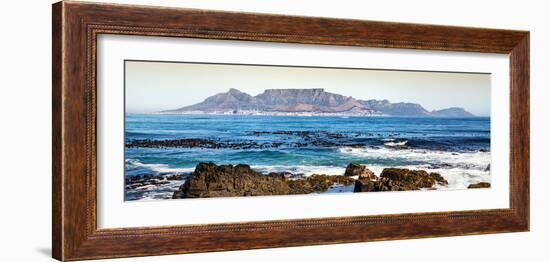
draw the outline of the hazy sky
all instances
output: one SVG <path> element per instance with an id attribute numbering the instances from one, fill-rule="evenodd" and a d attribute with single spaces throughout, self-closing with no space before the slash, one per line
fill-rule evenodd
<path id="1" fill-rule="evenodd" d="M 228 91 L 231 87 L 255 96 L 266 89 L 297 88 L 322 88 L 326 91 L 365 100 L 370 99 L 387 99 L 392 102 L 411 102 L 420 104 L 429 110 L 458 106 L 464 108 L 475 115 L 484 116 L 490 115 L 490 74 L 452 73 L 395 71 L 286 67 L 183 63 L 126 61 L 126 110 L 130 113 L 146 113 L 178 108 L 200 102 L 209 96 Z"/>

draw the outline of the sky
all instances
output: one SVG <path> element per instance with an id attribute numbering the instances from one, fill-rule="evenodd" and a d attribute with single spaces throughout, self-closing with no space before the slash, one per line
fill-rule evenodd
<path id="1" fill-rule="evenodd" d="M 325 91 L 364 100 L 373 99 L 387 99 L 391 102 L 408 102 L 417 103 L 429 110 L 436 110 L 451 107 L 461 107 L 478 116 L 489 116 L 491 108 L 490 101 L 490 74 L 430 72 L 322 68 L 248 65 L 183 63 L 176 62 L 125 61 L 125 87 L 126 113 L 149 113 L 179 108 L 201 102 L 208 97 L 218 93 L 227 92 L 231 87 L 254 96 L 261 93 L 266 89 L 303 88 L 324 88 Z"/>

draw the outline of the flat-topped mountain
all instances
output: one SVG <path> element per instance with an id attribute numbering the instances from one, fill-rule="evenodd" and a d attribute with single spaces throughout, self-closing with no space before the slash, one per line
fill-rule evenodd
<path id="1" fill-rule="evenodd" d="M 411 103 L 392 103 L 387 100 L 359 100 L 349 96 L 345 96 L 324 91 L 324 89 L 267 89 L 262 93 L 256 96 L 252 96 L 233 88 L 231 88 L 228 92 L 216 94 L 207 98 L 202 102 L 172 110 L 163 111 L 159 113 L 172 114 L 199 113 L 221 113 L 244 114 L 317 114 L 321 115 L 325 114 L 344 115 L 378 115 L 401 116 L 427 116 L 450 117 L 468 117 L 474 115 L 461 108 L 455 107 L 433 111 L 428 111 L 419 104 Z"/>

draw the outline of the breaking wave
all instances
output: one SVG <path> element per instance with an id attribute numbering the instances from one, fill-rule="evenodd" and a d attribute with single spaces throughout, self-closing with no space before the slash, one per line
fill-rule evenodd
<path id="1" fill-rule="evenodd" d="M 490 152 L 473 151 L 471 152 L 455 152 L 431 150 L 409 149 L 373 148 L 340 148 L 340 153 L 354 156 L 366 160 L 364 162 L 375 174 L 379 175 L 384 168 L 392 166 L 396 167 L 412 169 L 421 169 L 430 172 L 438 172 L 450 183 L 443 188 L 455 189 L 464 189 L 470 184 L 481 182 L 491 182 L 490 170 L 491 156 Z M 395 163 L 388 165 L 380 165 L 381 161 L 383 163 Z"/>

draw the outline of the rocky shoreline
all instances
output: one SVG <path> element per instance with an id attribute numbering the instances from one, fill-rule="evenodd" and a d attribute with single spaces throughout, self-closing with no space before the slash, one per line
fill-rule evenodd
<path id="1" fill-rule="evenodd" d="M 413 170 L 402 168 L 385 168 L 378 176 L 365 165 L 355 163 L 351 163 L 347 166 L 343 175 L 335 175 L 315 174 L 307 176 L 303 174 L 295 174 L 287 172 L 273 172 L 265 175 L 254 170 L 249 166 L 244 164 L 232 165 L 217 165 L 213 163 L 199 163 L 192 174 L 164 174 L 156 176 L 150 175 L 135 176 L 126 178 L 125 185 L 126 190 L 149 189 L 169 184 L 174 181 L 180 181 L 176 190 L 172 193 L 171 198 L 175 199 L 186 198 L 198 198 L 221 197 L 250 196 L 288 195 L 319 193 L 327 192 L 330 188 L 345 186 L 352 186 L 354 192 L 373 192 L 423 190 L 435 190 L 440 186 L 444 186 L 448 184 L 447 180 L 438 173 L 421 170 Z M 489 188 L 492 184 L 485 182 L 470 184 L 467 189 L 482 188 Z"/>
<path id="2" fill-rule="evenodd" d="M 444 186 L 449 183 L 438 173 L 429 173 L 423 170 L 412 170 L 400 168 L 385 168 L 378 177 L 364 165 L 353 163 L 348 165 L 343 175 L 333 175 L 315 174 L 308 176 L 301 174 L 279 173 L 260 174 L 245 164 L 234 165 L 217 165 L 213 163 L 199 163 L 195 170 L 173 195 L 173 199 L 185 198 L 249 196 L 285 195 L 321 193 L 336 185 L 342 186 L 349 185 L 354 185 L 354 192 L 406 191 L 410 190 L 437 189 L 436 185 Z M 482 183 L 471 185 L 467 188 L 475 188 L 490 187 L 490 183 Z"/>
<path id="3" fill-rule="evenodd" d="M 331 186 L 335 184 L 341 184 L 348 185 L 354 183 L 354 179 L 344 176 L 313 175 L 302 178 L 283 173 L 270 173 L 266 175 L 256 172 L 247 165 L 216 165 L 212 163 L 199 163 L 194 172 L 178 190 L 174 193 L 173 198 L 193 198 L 216 197 L 245 196 L 282 195 L 305 194 L 325 191 Z"/>
<path id="4" fill-rule="evenodd" d="M 435 189 L 434 185 L 447 185 L 448 183 L 440 174 L 435 172 L 429 173 L 423 170 L 413 170 L 398 168 L 385 168 L 379 177 L 373 174 L 367 178 L 360 177 L 356 180 L 355 185 L 354 192 L 369 192 L 392 191 L 404 191 L 426 189 Z"/>

